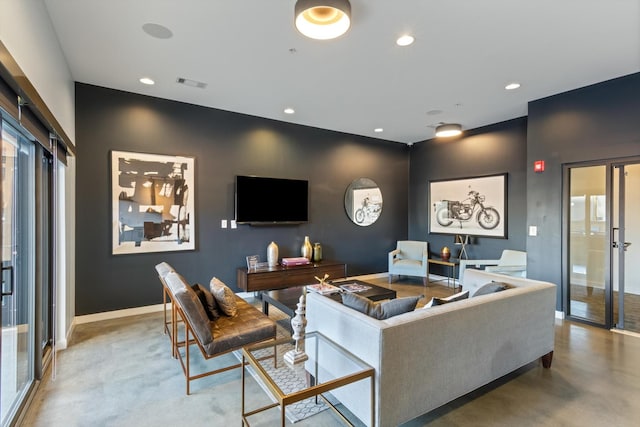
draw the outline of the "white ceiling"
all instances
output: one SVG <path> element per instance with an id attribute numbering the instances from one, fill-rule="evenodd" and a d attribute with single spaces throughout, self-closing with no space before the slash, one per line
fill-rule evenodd
<path id="1" fill-rule="evenodd" d="M 75 81 L 299 124 L 410 144 L 432 138 L 436 123 L 460 123 L 466 130 L 526 115 L 529 101 L 640 71 L 640 0 L 352 0 L 352 27 L 346 35 L 331 41 L 308 40 L 293 27 L 294 0 L 44 0 Z M 153 38 L 141 29 L 146 22 L 168 27 L 174 35 L 167 39 Z M 176 84 L 178 76 L 207 83 L 205 90 Z M 395 39 L 408 32 L 417 40 L 409 47 L 397 47 Z M 515 80 L 523 86 L 515 91 L 505 91 L 504 86 Z M 137 79 L 146 76 L 155 80 L 155 86 L 143 86 Z M 295 108 L 295 115 L 284 115 L 284 107 Z M 380 126 L 385 132 L 373 133 Z"/>

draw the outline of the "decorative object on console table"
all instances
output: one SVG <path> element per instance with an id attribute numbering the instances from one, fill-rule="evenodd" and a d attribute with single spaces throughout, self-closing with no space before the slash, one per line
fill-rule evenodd
<path id="1" fill-rule="evenodd" d="M 303 257 L 295 257 L 293 258 L 283 258 L 282 261 L 282 265 L 285 266 L 292 266 L 305 265 L 310 264 L 310 262 L 307 258 Z"/>
<path id="2" fill-rule="evenodd" d="M 294 364 L 302 362 L 308 359 L 308 357 L 304 351 L 304 344 L 305 330 L 307 323 L 305 314 L 306 294 L 305 288 L 303 286 L 303 292 L 299 299 L 295 312 L 296 314 L 291 320 L 292 331 L 293 331 L 292 337 L 295 341 L 295 348 L 289 351 L 284 354 L 284 360 L 290 364 Z"/>
<path id="3" fill-rule="evenodd" d="M 460 245 L 461 247 L 460 253 L 459 256 L 460 259 L 465 259 L 469 258 L 466 252 L 466 247 L 469 243 L 469 235 L 463 235 L 457 234 L 456 233 L 454 243 L 455 241 L 455 245 Z"/>
<path id="4" fill-rule="evenodd" d="M 316 262 L 320 262 L 322 259 L 322 247 L 320 243 L 318 242 L 317 241 L 314 245 L 313 250 L 313 261 Z"/>
<path id="5" fill-rule="evenodd" d="M 247 267 L 248 271 L 256 270 L 260 259 L 259 255 L 252 255 L 246 257 Z"/>
<path id="6" fill-rule="evenodd" d="M 278 245 L 274 242 L 273 241 L 268 245 L 267 250 L 267 256 L 268 266 L 276 266 L 278 263 Z"/>
<path id="7" fill-rule="evenodd" d="M 312 259 L 313 248 L 310 242 L 309 237 L 310 236 L 305 236 L 304 242 L 301 248 L 301 256 L 310 260 Z"/>
<path id="8" fill-rule="evenodd" d="M 448 261 L 450 257 L 451 253 L 448 247 L 446 246 L 444 246 L 441 251 L 441 257 L 444 261 Z"/>

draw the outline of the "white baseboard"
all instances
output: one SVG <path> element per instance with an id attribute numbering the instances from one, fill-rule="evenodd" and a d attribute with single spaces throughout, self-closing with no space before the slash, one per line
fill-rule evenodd
<path id="1" fill-rule="evenodd" d="M 350 280 L 361 280 L 365 281 L 368 279 L 383 278 L 388 277 L 388 273 L 384 272 L 385 273 L 376 273 L 364 275 L 355 276 L 351 276 L 346 279 Z"/>
<path id="2" fill-rule="evenodd" d="M 68 348 L 68 344 L 74 331 L 76 323 L 75 319 L 72 321 L 70 326 L 65 337 L 60 339 L 56 339 L 56 351 L 61 350 Z"/>
<path id="3" fill-rule="evenodd" d="M 152 305 L 112 311 L 79 316 L 74 317 L 74 324 L 81 324 L 124 317 L 159 312 L 163 310 L 164 304 L 155 304 L 157 305 Z M 170 303 L 167 304 L 167 309 L 170 309 Z"/>
<path id="4" fill-rule="evenodd" d="M 640 338 L 640 333 L 638 333 L 614 328 L 610 330 L 616 333 L 625 335 L 632 336 L 636 338 Z"/>
<path id="5" fill-rule="evenodd" d="M 257 295 L 257 293 L 251 292 L 236 292 L 236 295 L 243 299 L 252 298 Z"/>
<path id="6" fill-rule="evenodd" d="M 59 351 L 67 349 L 68 345 L 68 341 L 65 337 L 65 339 L 57 340 L 56 342 L 56 346 L 55 350 L 58 351 Z"/>
<path id="7" fill-rule="evenodd" d="M 561 311 L 557 311 L 556 309 L 555 314 L 555 318 L 560 319 L 565 319 L 565 313 Z"/>

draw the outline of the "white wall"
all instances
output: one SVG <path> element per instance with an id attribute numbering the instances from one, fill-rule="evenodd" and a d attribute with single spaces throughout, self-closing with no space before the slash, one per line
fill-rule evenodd
<path id="1" fill-rule="evenodd" d="M 64 166 L 61 162 L 57 166 L 57 180 L 60 190 L 56 195 L 57 199 L 57 212 L 59 220 L 55 226 L 57 239 L 56 256 L 56 274 L 56 322 L 55 339 L 57 349 L 66 349 L 74 326 L 75 310 L 75 242 L 73 238 L 75 227 L 75 158 L 71 157 L 67 161 L 69 166 Z"/>
<path id="2" fill-rule="evenodd" d="M 74 82 L 51 22 L 45 5 L 42 0 L 0 0 L 0 39 L 30 81 L 71 140 L 75 145 L 75 105 Z"/>
<path id="3" fill-rule="evenodd" d="M 50 20 L 47 8 L 42 0 L 0 0 L 0 39 L 64 130 L 75 146 L 75 102 L 74 81 Z M 61 255 L 58 260 L 58 288 L 56 322 L 58 328 L 56 332 L 56 340 L 63 349 L 66 345 L 66 340 L 72 328 L 75 314 L 75 158 L 70 158 L 59 190 L 61 198 L 58 202 L 62 222 L 58 229 L 61 247 L 56 248 Z"/>
<path id="4" fill-rule="evenodd" d="M 65 193 L 64 216 L 60 217 L 65 219 L 65 243 L 64 247 L 65 275 L 65 285 L 64 295 L 59 295 L 59 298 L 64 296 L 64 327 L 59 328 L 58 334 L 62 340 L 64 334 L 65 343 L 70 336 L 73 329 L 73 322 L 75 318 L 75 217 L 75 207 L 76 193 L 75 189 L 76 173 L 76 158 L 72 157 L 68 159 L 68 165 L 65 169 Z M 60 206 L 62 209 L 62 202 Z"/>

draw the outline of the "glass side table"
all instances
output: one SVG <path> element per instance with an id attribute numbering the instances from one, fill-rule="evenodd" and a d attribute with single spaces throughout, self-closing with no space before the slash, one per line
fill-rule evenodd
<path id="1" fill-rule="evenodd" d="M 323 394 L 343 386 L 363 380 L 369 379 L 370 385 L 371 419 L 373 424 L 375 413 L 374 395 L 375 391 L 373 368 L 318 332 L 310 332 L 305 335 L 304 349 L 308 357 L 307 361 L 293 365 L 283 361 L 283 354 L 294 346 L 294 342 L 289 338 L 247 346 L 243 348 L 242 389 L 242 425 L 250 426 L 247 418 L 266 410 L 280 406 L 281 426 L 285 427 L 285 407 L 296 402 L 315 397 L 316 401 L 320 398 L 348 425 L 353 425 Z M 250 411 L 246 407 L 246 383 L 248 370 L 261 381 L 275 402 Z M 275 350 L 275 364 L 273 356 L 266 359 L 265 355 L 272 355 Z M 292 386 L 291 378 L 292 374 L 297 379 Z"/>

